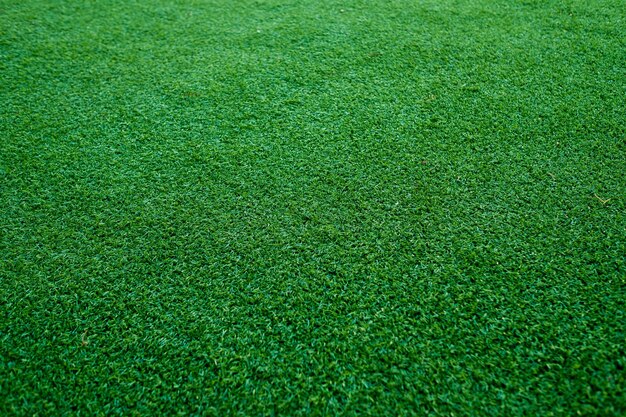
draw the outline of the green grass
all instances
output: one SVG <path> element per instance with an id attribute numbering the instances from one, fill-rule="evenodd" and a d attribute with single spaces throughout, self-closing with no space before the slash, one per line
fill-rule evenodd
<path id="1" fill-rule="evenodd" d="M 0 0 L 0 415 L 471 415 L 626 415 L 626 3 L 622 0 L 394 0 L 390 1 L 168 0 Z"/>

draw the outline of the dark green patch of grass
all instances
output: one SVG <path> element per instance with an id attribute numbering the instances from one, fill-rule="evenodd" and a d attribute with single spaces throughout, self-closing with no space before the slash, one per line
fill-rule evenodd
<path id="1" fill-rule="evenodd" d="M 97 414 L 396 415 L 618 415 L 626 413 L 626 248 L 625 189 L 626 8 L 623 0 L 508 1 L 444 0 L 371 2 L 361 1 L 74 1 L 0 0 L 0 413 L 4 415 Z"/>

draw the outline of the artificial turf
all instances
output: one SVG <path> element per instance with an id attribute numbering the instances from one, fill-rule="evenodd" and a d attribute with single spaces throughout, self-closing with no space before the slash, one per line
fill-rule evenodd
<path id="1" fill-rule="evenodd" d="M 622 0 L 342 0 L 152 0 L 0 0 L 0 415 L 37 415 L 622 415 L 626 414 L 626 3 Z"/>

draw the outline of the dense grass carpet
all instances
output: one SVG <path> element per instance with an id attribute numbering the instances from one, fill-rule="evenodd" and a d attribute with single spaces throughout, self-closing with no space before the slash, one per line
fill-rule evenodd
<path id="1" fill-rule="evenodd" d="M 622 0 L 237 0 L 0 0 L 0 416 L 66 415 L 388 415 L 491 416 L 626 415 L 626 2 Z"/>

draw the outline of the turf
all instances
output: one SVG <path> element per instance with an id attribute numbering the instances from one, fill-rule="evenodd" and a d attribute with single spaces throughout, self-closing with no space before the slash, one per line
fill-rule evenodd
<path id="1" fill-rule="evenodd" d="M 416 1 L 311 0 L 97 0 L 0 0 L 0 414 L 5 415 L 571 415 L 626 415 L 626 3 L 622 0 L 431 0 Z"/>

